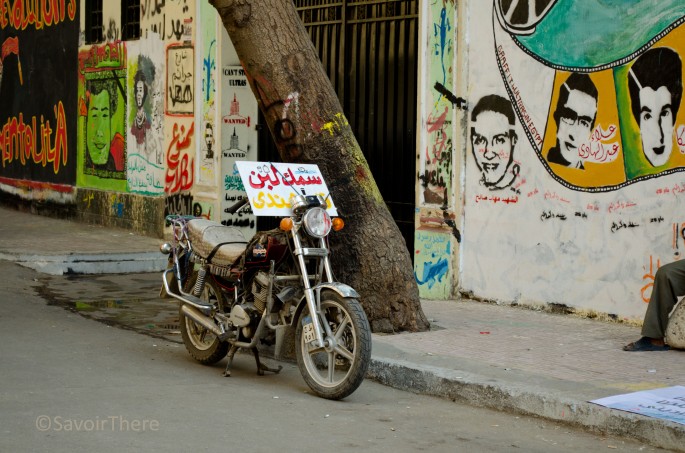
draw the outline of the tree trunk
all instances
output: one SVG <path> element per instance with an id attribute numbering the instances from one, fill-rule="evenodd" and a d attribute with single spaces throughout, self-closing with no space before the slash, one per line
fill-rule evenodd
<path id="1" fill-rule="evenodd" d="M 429 324 L 421 307 L 409 252 L 397 226 L 386 207 L 360 147 L 342 111 L 342 107 L 291 0 L 209 0 L 218 12 L 235 48 L 281 156 L 283 162 L 315 163 L 321 169 L 340 215 L 347 222 L 344 231 L 331 235 L 334 271 L 339 280 L 352 286 L 360 293 L 363 305 L 374 332 L 413 331 L 428 330 Z"/>

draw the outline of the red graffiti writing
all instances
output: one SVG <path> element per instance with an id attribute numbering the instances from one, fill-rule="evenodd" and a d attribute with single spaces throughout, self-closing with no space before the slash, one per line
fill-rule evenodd
<path id="1" fill-rule="evenodd" d="M 544 199 L 547 200 L 554 200 L 566 203 L 570 203 L 570 201 L 555 192 L 548 190 L 546 190 L 544 195 Z"/>
<path id="2" fill-rule="evenodd" d="M 653 259 L 650 255 L 649 271 L 643 275 L 643 280 L 647 280 L 647 282 L 641 289 L 641 295 L 643 302 L 648 303 L 650 299 L 651 295 L 651 290 L 654 284 L 655 277 L 656 271 L 660 266 L 660 260 L 657 259 L 656 268 L 654 268 Z"/>
<path id="3" fill-rule="evenodd" d="M 172 194 L 185 190 L 189 190 L 192 186 L 194 181 L 194 160 L 191 155 L 184 151 L 190 147 L 191 143 L 191 139 L 194 132 L 194 123 L 192 123 L 186 135 L 185 126 L 175 123 L 173 127 L 172 140 L 167 151 L 167 165 L 168 167 L 165 178 L 165 193 Z"/>
<path id="4" fill-rule="evenodd" d="M 74 21 L 76 15 L 77 5 L 76 0 L 69 0 L 68 6 L 65 0 L 14 0 L 13 5 L 11 0 L 2 0 L 0 3 L 0 28 L 4 29 L 8 26 L 18 30 L 23 30 L 31 26 L 39 30 L 45 27 L 55 25 L 65 21 L 65 16 L 70 21 Z"/>
<path id="5" fill-rule="evenodd" d="M 629 208 L 637 206 L 636 205 L 636 203 L 631 201 L 615 201 L 617 202 L 612 202 L 607 209 L 608 213 L 616 212 Z"/>
<path id="6" fill-rule="evenodd" d="M 48 163 L 52 163 L 55 175 L 59 172 L 61 166 L 66 165 L 68 153 L 66 120 L 63 103 L 60 101 L 54 108 L 56 123 L 54 131 L 49 120 L 45 121 L 41 114 L 40 126 L 37 125 L 37 116 L 32 117 L 30 124 L 25 123 L 22 112 L 18 117 L 9 118 L 2 128 L 0 136 L 0 149 L 2 153 L 2 162 L 3 168 L 15 161 L 19 161 L 23 166 L 30 162 L 46 167 Z"/>

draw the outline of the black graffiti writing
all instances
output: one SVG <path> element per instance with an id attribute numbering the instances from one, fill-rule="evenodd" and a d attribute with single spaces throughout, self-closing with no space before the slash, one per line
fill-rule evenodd
<path id="1" fill-rule="evenodd" d="M 627 228 L 634 228 L 639 227 L 639 224 L 635 223 L 631 221 L 627 222 L 627 223 L 622 220 L 617 221 L 619 222 L 612 222 L 611 231 L 613 233 L 622 229 Z"/>
<path id="2" fill-rule="evenodd" d="M 226 226 L 247 227 L 253 228 L 255 227 L 255 223 L 254 219 L 242 219 L 238 220 L 230 219 L 226 219 L 228 220 L 223 220 L 221 221 L 222 225 Z"/>
<path id="3" fill-rule="evenodd" d="M 439 187 L 443 188 L 447 186 L 446 185 L 444 178 L 441 174 L 439 174 L 437 170 L 425 170 L 424 174 L 417 176 L 421 183 L 424 188 L 430 185 Z"/>
<path id="4" fill-rule="evenodd" d="M 142 18 L 148 18 L 162 13 L 162 8 L 165 6 L 166 0 L 146 0 L 143 2 L 141 2 L 141 14 Z"/>
<path id="5" fill-rule="evenodd" d="M 172 214 L 179 215 L 191 215 L 192 213 L 193 198 L 192 194 L 186 193 L 179 193 L 166 197 L 165 202 L 165 216 L 172 215 Z"/>
<path id="6" fill-rule="evenodd" d="M 543 221 L 553 219 L 558 219 L 563 221 L 567 220 L 567 218 L 565 214 L 558 213 L 554 213 L 551 211 L 544 211 L 541 215 L 540 219 Z"/>

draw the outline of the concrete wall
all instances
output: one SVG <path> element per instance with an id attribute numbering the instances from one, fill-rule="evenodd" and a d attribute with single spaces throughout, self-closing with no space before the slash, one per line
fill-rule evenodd
<path id="1" fill-rule="evenodd" d="M 660 83 L 672 77 L 682 86 L 683 66 L 669 63 L 670 54 L 679 62 L 685 57 L 685 8 L 676 0 L 548 2 L 545 16 L 529 17 L 526 11 L 499 10 L 499 5 L 513 3 L 472 1 L 459 3 L 461 15 L 454 23 L 445 22 L 457 4 L 447 1 L 425 7 L 428 44 L 424 56 L 430 63 L 429 80 L 424 82 L 422 123 L 427 139 L 420 144 L 419 184 L 427 189 L 447 187 L 454 197 L 463 197 L 463 207 L 452 208 L 464 237 L 459 249 L 446 245 L 447 231 L 423 232 L 439 216 L 441 199 L 420 199 L 417 223 L 417 268 L 437 265 L 436 278 L 421 286 L 421 294 L 429 298 L 444 281 L 438 277 L 440 269 L 458 285 L 458 290 L 485 299 L 526 304 L 563 304 L 581 311 L 614 314 L 621 318 L 642 319 L 658 265 L 680 259 L 685 248 L 682 193 L 685 189 L 685 110 L 667 88 L 649 88 L 650 77 Z M 463 156 L 463 180 L 455 167 L 451 178 L 435 151 L 445 132 L 430 140 L 438 126 L 448 124 L 450 94 L 453 101 L 463 95 L 469 108 L 463 125 L 455 128 L 465 139 L 462 145 L 452 144 L 453 156 Z M 448 40 L 439 39 L 446 24 L 453 26 L 447 36 L 464 35 L 456 55 L 463 55 L 466 76 L 454 90 L 444 83 L 444 67 L 458 68 L 458 56 L 444 64 Z M 638 97 L 630 97 L 629 80 L 637 79 L 643 89 Z M 632 112 L 638 101 L 652 111 L 636 118 Z M 451 92 L 438 94 L 435 82 L 441 82 Z M 441 260 L 451 263 L 458 259 L 458 269 L 440 265 Z M 436 170 L 426 182 L 423 168 Z M 506 111 L 514 111 L 514 122 L 510 126 Z"/>

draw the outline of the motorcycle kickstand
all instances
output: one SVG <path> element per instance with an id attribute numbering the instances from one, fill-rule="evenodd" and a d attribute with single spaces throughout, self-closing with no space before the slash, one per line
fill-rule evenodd
<path id="1" fill-rule="evenodd" d="M 279 365 L 276 369 L 268 366 L 264 364 L 260 361 L 259 355 L 257 347 L 252 347 L 252 351 L 256 360 L 257 366 L 257 374 L 263 377 L 265 371 L 271 372 L 277 374 L 282 370 L 282 366 Z"/>
<path id="2" fill-rule="evenodd" d="M 227 354 L 228 360 L 228 364 L 227 362 L 226 368 L 223 374 L 224 377 L 230 377 L 231 373 L 230 369 L 232 364 L 235 353 L 238 351 L 239 347 L 234 345 L 233 345 L 229 351 L 228 356 Z"/>

